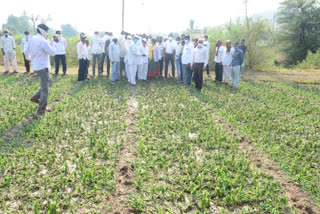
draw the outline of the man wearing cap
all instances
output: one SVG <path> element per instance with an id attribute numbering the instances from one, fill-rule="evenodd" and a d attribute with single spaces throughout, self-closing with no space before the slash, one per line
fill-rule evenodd
<path id="1" fill-rule="evenodd" d="M 47 37 L 49 28 L 46 24 L 39 24 L 37 27 L 37 34 L 30 39 L 26 48 L 25 53 L 26 59 L 31 61 L 32 68 L 38 75 L 40 79 L 40 88 L 34 95 L 31 99 L 32 102 L 40 104 L 37 111 L 38 115 L 44 115 L 46 110 L 48 111 L 47 107 L 47 103 L 49 91 L 49 88 L 52 82 L 50 77 L 49 70 L 51 68 L 49 55 L 54 56 L 56 52 L 56 49 L 50 45 L 50 42 Z M 57 40 L 54 41 L 57 42 Z"/>
<path id="2" fill-rule="evenodd" d="M 128 60 L 127 58 L 128 64 L 128 80 L 132 85 L 136 85 L 136 76 L 138 60 L 139 55 L 138 51 L 137 42 L 139 41 L 139 37 L 135 35 L 132 43 L 132 40 L 128 40 L 130 45 L 128 51 Z"/>
<path id="3" fill-rule="evenodd" d="M 92 62 L 92 68 L 93 76 L 95 76 L 95 72 L 96 62 L 98 65 L 98 72 L 100 75 L 101 71 L 101 54 L 103 46 L 103 42 L 99 37 L 99 32 L 96 31 L 93 38 L 91 40 L 91 51 L 93 64 Z"/>
<path id="4" fill-rule="evenodd" d="M 168 70 L 169 62 L 171 63 L 172 71 L 172 77 L 175 77 L 175 62 L 174 64 L 175 58 L 176 43 L 177 42 L 173 41 L 173 35 L 171 34 L 170 33 L 168 39 L 164 44 L 164 49 L 165 67 L 165 76 L 166 78 L 168 74 Z"/>
<path id="5" fill-rule="evenodd" d="M 80 36 L 80 40 L 77 45 L 77 53 L 79 61 L 78 79 L 78 83 L 82 83 L 85 79 L 86 77 L 87 63 L 88 57 L 89 59 L 88 52 L 88 47 L 86 43 L 86 35 L 83 33 L 81 33 Z"/>
<path id="6" fill-rule="evenodd" d="M 5 73 L 9 73 L 10 65 L 10 60 L 14 71 L 13 73 L 18 73 L 17 70 L 17 65 L 15 48 L 16 48 L 15 42 L 14 38 L 9 35 L 9 31 L 8 30 L 4 30 L 4 36 L 1 37 L 1 48 L 4 60 L 5 68 Z"/>
<path id="7" fill-rule="evenodd" d="M 143 38 L 142 41 L 142 45 L 140 45 L 138 50 L 139 54 L 139 58 L 138 73 L 138 79 L 141 80 L 147 80 L 148 68 L 149 50 L 148 45 L 147 47 L 147 42 L 146 38 Z"/>
<path id="8" fill-rule="evenodd" d="M 26 58 L 24 53 L 25 49 L 27 46 L 28 42 L 30 38 L 29 32 L 27 31 L 24 32 L 25 36 L 25 37 L 22 38 L 21 43 L 21 51 L 23 54 L 25 67 L 26 69 L 26 73 L 29 73 L 30 71 L 30 63 Z"/>
<path id="9" fill-rule="evenodd" d="M 66 42 L 65 38 L 62 37 L 62 35 L 61 31 L 56 31 L 56 35 L 54 37 L 51 41 L 51 45 L 55 47 L 56 48 L 55 63 L 55 73 L 57 76 L 59 72 L 60 62 L 61 61 L 62 66 L 63 70 L 63 74 L 66 74 L 67 69 L 66 60 L 66 54 L 65 50 L 67 46 L 67 42 Z M 55 40 L 57 41 L 54 41 Z"/>

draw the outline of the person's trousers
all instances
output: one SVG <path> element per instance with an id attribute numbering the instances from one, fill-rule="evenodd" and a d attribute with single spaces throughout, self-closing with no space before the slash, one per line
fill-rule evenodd
<path id="1" fill-rule="evenodd" d="M 178 81 L 180 79 L 181 73 L 181 60 L 180 56 L 176 56 L 176 61 L 175 59 L 177 71 Z"/>
<path id="2" fill-rule="evenodd" d="M 192 71 L 189 65 L 187 64 L 183 64 L 183 80 L 186 84 L 186 85 L 190 86 L 191 85 Z"/>
<path id="3" fill-rule="evenodd" d="M 133 65 L 128 65 L 128 82 L 134 85 L 136 84 L 136 80 L 137 66 L 136 64 L 131 64 Z"/>
<path id="4" fill-rule="evenodd" d="M 209 65 L 208 63 L 206 67 L 207 75 L 209 75 Z"/>
<path id="5" fill-rule="evenodd" d="M 27 72 L 30 72 L 30 61 L 29 61 L 25 58 L 25 54 L 23 53 L 25 67 Z"/>
<path id="6" fill-rule="evenodd" d="M 159 61 L 159 68 L 160 76 L 162 76 L 163 72 L 163 67 L 164 63 L 163 56 Z"/>
<path id="7" fill-rule="evenodd" d="M 85 74 L 85 79 L 89 78 L 88 77 L 89 68 L 90 64 L 90 60 L 88 59 L 86 60 L 87 66 Z"/>
<path id="8" fill-rule="evenodd" d="M 223 71 L 224 75 L 225 83 L 229 83 L 230 78 L 232 73 L 232 66 L 230 65 L 223 65 Z"/>
<path id="9" fill-rule="evenodd" d="M 241 65 L 241 75 L 243 78 L 244 74 L 245 66 L 245 61 L 243 61 L 243 63 Z"/>
<path id="10" fill-rule="evenodd" d="M 222 82 L 223 78 L 223 68 L 222 63 L 216 63 L 215 66 L 215 73 L 216 77 L 215 75 L 215 80 L 218 82 Z"/>
<path id="11" fill-rule="evenodd" d="M 101 69 L 101 62 L 100 64 L 101 60 L 101 54 L 92 54 L 92 59 L 93 61 L 92 65 L 92 69 L 93 75 L 95 75 L 95 71 L 96 63 L 98 64 L 98 73 L 100 73 Z"/>
<path id="12" fill-rule="evenodd" d="M 147 80 L 148 70 L 148 63 L 144 63 L 139 65 L 138 66 L 138 79 L 141 80 Z"/>
<path id="13" fill-rule="evenodd" d="M 78 77 L 78 81 L 84 81 L 85 79 L 86 72 L 87 68 L 87 60 L 85 59 L 80 59 L 79 62 Z"/>
<path id="14" fill-rule="evenodd" d="M 111 78 L 112 82 L 119 80 L 120 63 L 121 62 L 114 62 L 112 63 Z"/>
<path id="15" fill-rule="evenodd" d="M 40 87 L 36 93 L 35 92 L 34 96 L 40 98 L 39 108 L 42 108 L 47 106 L 47 102 L 49 93 L 49 89 L 52 83 L 51 77 L 50 76 L 49 69 L 47 68 L 37 71 L 35 71 L 38 75 L 40 79 Z"/>
<path id="16" fill-rule="evenodd" d="M 195 63 L 194 65 L 194 69 L 192 70 L 194 70 L 195 86 L 198 90 L 201 90 L 202 89 L 203 81 L 203 71 L 204 63 Z"/>
<path id="17" fill-rule="evenodd" d="M 58 74 L 59 72 L 60 62 L 60 60 L 62 65 L 63 71 L 63 73 L 66 74 L 67 67 L 66 62 L 66 58 L 65 54 L 61 54 L 63 55 L 55 55 L 55 74 Z"/>
<path id="18" fill-rule="evenodd" d="M 9 71 L 10 67 L 10 60 L 14 71 L 17 71 L 17 64 L 16 55 L 15 51 L 9 51 L 4 53 L 6 54 L 3 56 L 4 60 L 5 67 L 5 71 Z"/>
<path id="19" fill-rule="evenodd" d="M 232 86 L 236 88 L 238 88 L 239 81 L 240 71 L 240 65 L 238 66 L 233 66 L 232 69 Z"/>
<path id="20" fill-rule="evenodd" d="M 124 57 L 120 57 L 120 78 L 127 76 L 126 75 L 126 68 L 124 60 Z"/>
<path id="21" fill-rule="evenodd" d="M 172 77 L 175 77 L 175 67 L 174 58 L 173 54 L 166 54 L 165 61 L 165 77 L 167 77 L 168 73 L 169 62 L 170 62 L 172 69 Z"/>
<path id="22" fill-rule="evenodd" d="M 102 53 L 101 62 L 101 73 L 103 73 L 104 66 L 104 62 L 106 59 L 107 67 L 107 75 L 110 75 L 111 63 L 110 59 L 108 55 L 104 53 Z"/>

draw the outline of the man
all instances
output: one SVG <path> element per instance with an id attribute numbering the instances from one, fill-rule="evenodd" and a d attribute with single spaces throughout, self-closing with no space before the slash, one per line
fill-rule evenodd
<path id="1" fill-rule="evenodd" d="M 101 72 L 101 51 L 103 47 L 103 42 L 99 37 L 99 32 L 96 31 L 94 34 L 94 36 L 91 40 L 91 51 L 93 63 L 92 64 L 92 68 L 93 76 L 95 76 L 95 72 L 96 62 L 98 65 L 98 74 L 102 73 Z"/>
<path id="2" fill-rule="evenodd" d="M 125 32 L 123 31 L 122 30 L 121 35 L 119 40 L 120 54 L 120 78 L 126 77 L 126 72 L 124 59 L 126 54 L 126 45 Z"/>
<path id="3" fill-rule="evenodd" d="M 138 47 L 138 52 L 140 56 L 140 62 L 138 66 L 138 79 L 141 80 L 147 80 L 148 68 L 149 50 L 148 46 L 147 45 L 147 41 L 145 37 L 142 41 L 142 45 Z"/>
<path id="4" fill-rule="evenodd" d="M 163 39 L 162 37 L 158 37 L 158 41 L 157 45 L 159 49 L 161 57 L 159 60 L 159 64 L 160 76 L 162 77 L 163 70 L 164 60 L 164 45 L 162 43 Z"/>
<path id="5" fill-rule="evenodd" d="M 231 54 L 232 54 L 232 87 L 236 89 L 238 88 L 240 72 L 240 67 L 244 60 L 243 53 L 238 46 L 239 46 L 239 43 L 235 41 L 233 50 Z"/>
<path id="6" fill-rule="evenodd" d="M 177 75 L 179 81 L 181 74 L 181 63 L 180 52 L 181 46 L 180 41 L 180 37 L 177 37 L 176 40 L 175 55 L 175 60 L 177 71 Z"/>
<path id="7" fill-rule="evenodd" d="M 14 71 L 13 73 L 18 73 L 17 70 L 17 65 L 15 48 L 16 48 L 15 42 L 14 38 L 9 35 L 9 31 L 8 30 L 4 30 L 4 36 L 1 37 L 1 48 L 4 60 L 5 68 L 5 74 L 9 73 L 10 65 L 10 60 Z"/>
<path id="8" fill-rule="evenodd" d="M 136 76 L 138 60 L 139 55 L 138 52 L 137 42 L 139 41 L 139 37 L 135 35 L 133 38 L 134 38 L 133 42 L 130 40 L 129 40 L 130 44 L 128 52 L 128 80 L 132 85 L 136 85 Z M 129 39 L 129 37 L 127 38 Z"/>
<path id="9" fill-rule="evenodd" d="M 245 44 L 245 39 L 242 39 L 241 42 L 241 46 L 240 44 L 239 48 L 243 53 L 243 58 L 245 57 L 245 53 L 247 52 L 247 46 Z M 241 77 L 244 78 L 245 60 L 243 59 L 243 63 L 241 65 Z"/>
<path id="10" fill-rule="evenodd" d="M 87 67 L 85 75 L 85 80 L 90 80 L 90 78 L 88 76 L 89 69 L 90 63 L 90 57 L 91 49 L 90 44 L 88 40 L 86 40 L 86 44 L 88 49 L 88 54 L 87 63 Z"/>
<path id="11" fill-rule="evenodd" d="M 21 43 L 21 51 L 23 54 L 25 67 L 26 69 L 26 73 L 30 73 L 30 63 L 26 58 L 24 52 L 27 46 L 28 42 L 30 38 L 29 32 L 27 31 L 24 32 L 25 36 L 25 37 L 22 38 Z"/>
<path id="12" fill-rule="evenodd" d="M 209 59 L 210 57 L 210 49 L 211 45 L 209 41 L 208 40 L 208 35 L 204 35 L 204 46 L 208 49 L 209 53 Z M 209 70 L 209 62 L 206 68 L 208 77 L 210 77 Z"/>
<path id="13" fill-rule="evenodd" d="M 80 42 L 78 42 L 77 47 L 77 53 L 79 62 L 78 79 L 78 83 L 82 83 L 86 78 L 86 72 L 88 63 L 87 61 L 89 57 L 88 54 L 88 47 L 86 43 L 86 35 L 83 33 L 81 33 L 80 36 Z"/>
<path id="14" fill-rule="evenodd" d="M 108 55 L 112 64 L 111 77 L 111 81 L 114 82 L 119 80 L 120 61 L 120 48 L 118 44 L 118 39 L 116 38 L 114 38 L 112 43 L 109 47 L 109 51 Z"/>
<path id="15" fill-rule="evenodd" d="M 201 91 L 203 82 L 203 70 L 205 70 L 208 63 L 209 57 L 209 52 L 207 48 L 203 46 L 203 39 L 199 39 L 201 40 L 198 40 L 198 44 L 194 51 L 193 60 L 192 65 L 193 63 L 193 67 L 195 82 L 195 86 L 197 90 Z"/>
<path id="16" fill-rule="evenodd" d="M 181 82 L 183 82 L 183 74 L 182 57 L 183 51 L 185 44 L 185 40 L 181 40 L 180 50 L 179 51 L 180 67 L 180 78 L 177 79 Z M 185 37 L 184 35 L 183 38 Z"/>
<path id="17" fill-rule="evenodd" d="M 103 41 L 102 55 L 101 60 L 101 75 L 102 75 L 104 67 L 104 62 L 106 59 L 107 63 L 107 77 L 109 77 L 110 73 L 110 66 L 109 49 L 109 45 L 111 44 L 112 38 L 112 33 L 106 32 L 105 31 L 105 36 L 104 36 L 102 41 Z"/>
<path id="18" fill-rule="evenodd" d="M 55 63 L 55 73 L 57 76 L 59 72 L 60 62 L 61 61 L 62 66 L 63 70 L 63 74 L 65 75 L 67 70 L 65 50 L 67 46 L 67 42 L 66 42 L 65 38 L 62 37 L 61 31 L 56 31 L 56 34 L 54 38 L 51 42 L 51 45 L 55 47 L 56 48 Z M 53 40 L 57 40 L 59 42 L 57 42 Z"/>
<path id="19" fill-rule="evenodd" d="M 54 56 L 56 53 L 56 49 L 50 45 L 50 41 L 47 39 L 48 31 L 49 29 L 47 25 L 43 24 L 39 24 L 37 27 L 37 34 L 30 39 L 26 48 L 25 53 L 26 59 L 31 61 L 32 68 L 38 75 L 40 79 L 40 89 L 31 97 L 31 101 L 35 103 L 39 103 L 39 107 L 37 111 L 37 115 L 45 115 L 46 108 L 48 112 L 51 109 L 47 109 L 47 103 L 49 91 L 49 88 L 52 82 L 49 72 L 50 67 L 51 68 L 49 55 Z"/>
<path id="20" fill-rule="evenodd" d="M 193 58 L 193 46 L 190 42 L 190 36 L 186 35 L 188 36 L 185 36 L 185 44 L 183 49 L 182 60 L 182 69 L 183 73 L 182 74 L 183 80 L 187 86 L 190 86 L 191 82 L 191 65 Z"/>
<path id="21" fill-rule="evenodd" d="M 175 65 L 174 63 L 176 44 L 173 40 L 173 35 L 171 34 L 170 33 L 167 41 L 166 41 L 164 45 L 165 61 L 165 76 L 166 78 L 168 74 L 168 70 L 169 62 L 170 62 L 172 69 L 172 77 L 175 77 Z"/>
<path id="22" fill-rule="evenodd" d="M 225 53 L 225 49 L 224 49 L 222 40 L 218 40 L 216 44 L 216 55 L 214 60 L 215 66 L 215 72 L 216 76 L 215 77 L 215 81 L 221 83 L 223 78 L 223 68 L 222 61 Z"/>

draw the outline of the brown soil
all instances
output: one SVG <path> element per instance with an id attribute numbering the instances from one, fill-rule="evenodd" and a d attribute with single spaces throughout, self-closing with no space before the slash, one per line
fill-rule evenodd
<path id="1" fill-rule="evenodd" d="M 235 136 L 238 136 L 240 141 L 239 147 L 243 153 L 247 155 L 251 162 L 252 168 L 260 168 L 264 173 L 269 175 L 277 181 L 279 181 L 285 191 L 286 196 L 289 202 L 292 206 L 296 208 L 299 214 L 311 214 L 318 213 L 320 214 L 320 210 L 312 199 L 310 194 L 301 188 L 300 188 L 298 184 L 291 180 L 289 176 L 282 170 L 281 170 L 276 162 L 267 157 L 259 151 L 255 145 L 253 145 L 251 141 L 241 135 L 236 128 L 232 127 L 225 119 L 216 114 L 214 110 L 209 107 L 207 103 L 201 100 L 190 90 L 189 92 L 200 101 L 203 103 L 217 123 L 221 124 L 226 131 Z"/>
<path id="2" fill-rule="evenodd" d="M 128 105 L 128 110 L 126 115 L 126 119 L 127 127 L 124 138 L 124 142 L 121 146 L 118 152 L 115 170 L 115 181 L 116 191 L 112 193 L 110 197 L 107 199 L 106 204 L 111 205 L 111 209 L 105 208 L 103 209 L 102 213 L 124 214 L 133 213 L 138 213 L 135 209 L 128 207 L 128 196 L 134 192 L 135 192 L 134 179 L 135 175 L 133 171 L 133 166 L 132 161 L 136 158 L 135 151 L 136 153 L 135 137 L 137 132 L 136 131 L 135 125 L 137 122 L 136 114 L 137 110 L 136 89 L 133 85 L 130 88 L 130 97 L 127 103 Z"/>

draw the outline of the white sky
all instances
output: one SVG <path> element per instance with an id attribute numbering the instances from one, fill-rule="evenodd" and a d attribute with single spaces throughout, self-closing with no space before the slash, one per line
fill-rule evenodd
<path id="1" fill-rule="evenodd" d="M 187 28 L 190 19 L 194 19 L 197 26 L 201 27 L 206 26 L 215 26 L 226 22 L 233 18 L 244 16 L 245 12 L 242 0 L 144 0 L 125 0 L 125 31 L 133 33 L 156 33 L 181 32 Z M 39 0 L 29 0 L 25 1 L 17 0 L 7 0 L 0 8 L 0 24 L 6 23 L 6 20 L 9 14 L 20 16 L 25 9 L 28 15 L 32 14 L 38 14 L 45 18 L 50 13 L 52 20 L 48 25 L 58 30 L 62 24 L 71 24 L 80 32 L 84 32 L 91 35 L 93 31 L 110 31 L 118 34 L 121 30 L 121 22 L 122 0 L 88 0 L 90 1 L 58 0 L 47 1 Z M 252 15 L 270 10 L 276 10 L 282 0 L 249 0 L 248 13 Z"/>

